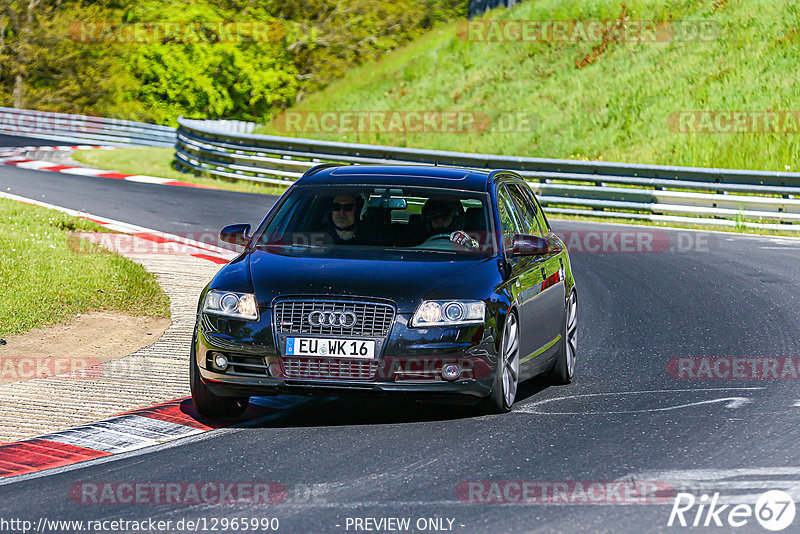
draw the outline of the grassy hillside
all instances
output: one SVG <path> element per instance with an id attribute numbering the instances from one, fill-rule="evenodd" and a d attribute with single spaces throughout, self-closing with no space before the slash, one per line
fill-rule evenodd
<path id="1" fill-rule="evenodd" d="M 632 20 L 674 22 L 706 21 L 704 36 L 659 42 L 609 42 L 593 63 L 580 68 L 575 64 L 593 53 L 596 42 L 471 42 L 457 36 L 457 23 L 434 30 L 408 46 L 349 73 L 343 80 L 309 97 L 291 109 L 296 111 L 431 110 L 462 110 L 489 114 L 530 113 L 536 118 L 528 131 L 455 133 L 304 133 L 297 136 L 415 147 L 531 156 L 773 170 L 800 169 L 800 132 L 788 122 L 788 133 L 678 133 L 667 124 L 672 113 L 688 110 L 800 111 L 800 72 L 797 67 L 800 56 L 800 1 L 763 2 L 758 0 L 627 1 L 627 13 Z M 623 11 L 619 1 L 529 0 L 510 10 L 497 9 L 483 18 L 525 20 L 617 19 Z M 282 134 L 273 126 L 262 127 L 261 132 Z"/>

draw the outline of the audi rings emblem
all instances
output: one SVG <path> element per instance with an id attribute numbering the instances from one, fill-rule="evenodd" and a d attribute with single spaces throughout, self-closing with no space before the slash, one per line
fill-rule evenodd
<path id="1" fill-rule="evenodd" d="M 338 311 L 313 311 L 308 316 L 309 323 L 313 326 L 330 326 L 347 328 L 351 328 L 355 326 L 357 322 L 357 317 L 355 313 L 348 311 L 344 312 Z"/>

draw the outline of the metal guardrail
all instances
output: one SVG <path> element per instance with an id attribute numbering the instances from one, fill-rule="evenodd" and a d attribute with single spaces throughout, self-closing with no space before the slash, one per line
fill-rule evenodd
<path id="1" fill-rule="evenodd" d="M 718 169 L 519 157 L 439 151 L 248 134 L 233 135 L 211 127 L 203 121 L 179 118 L 175 157 L 176 165 L 183 170 L 229 179 L 289 185 L 306 170 L 320 162 L 335 162 L 357 164 L 432 164 L 479 169 L 511 169 L 524 176 L 550 213 L 579 214 L 607 217 L 708 223 L 717 225 L 785 228 L 793 223 L 800 223 L 800 173 Z"/>
<path id="2" fill-rule="evenodd" d="M 72 142 L 81 141 L 89 143 L 121 146 L 132 145 L 161 146 L 174 146 L 176 129 L 171 127 L 117 119 L 0 107 L 0 134 L 25 136 L 60 141 Z"/>
<path id="3" fill-rule="evenodd" d="M 174 147 L 176 139 L 176 128 L 172 127 L 117 119 L 0 107 L 0 134 L 24 136 L 70 142 L 86 141 L 95 144 L 121 146 L 134 145 Z M 200 121 L 205 127 L 229 134 L 250 134 L 256 128 L 256 123 L 234 120 L 204 120 Z"/>
<path id="4" fill-rule="evenodd" d="M 256 123 L 237 120 L 230 120 L 226 119 L 218 120 L 205 120 L 199 121 L 207 128 L 213 129 L 220 132 L 240 134 L 249 134 L 253 132 L 256 127 Z"/>

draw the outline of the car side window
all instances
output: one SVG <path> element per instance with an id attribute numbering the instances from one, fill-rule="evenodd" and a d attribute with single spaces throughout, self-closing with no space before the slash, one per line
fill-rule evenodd
<path id="1" fill-rule="evenodd" d="M 514 236 L 523 232 L 515 214 L 515 208 L 514 203 L 505 185 L 503 185 L 498 188 L 497 200 L 498 198 L 498 209 L 500 218 L 501 228 L 503 235 L 504 249 L 512 249 Z"/>
<path id="2" fill-rule="evenodd" d="M 527 187 L 519 184 L 509 184 L 508 186 L 512 197 L 516 205 L 523 231 L 522 233 L 542 237 L 546 235 L 537 218 L 538 209 L 530 191 Z"/>
<path id="3" fill-rule="evenodd" d="M 549 225 L 539 202 L 535 195 L 529 190 L 530 195 L 533 200 L 536 210 L 537 219 L 542 230 L 544 236 L 547 236 L 551 231 Z"/>

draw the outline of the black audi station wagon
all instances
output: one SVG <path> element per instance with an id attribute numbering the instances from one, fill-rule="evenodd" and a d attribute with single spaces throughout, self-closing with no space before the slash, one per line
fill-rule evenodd
<path id="1" fill-rule="evenodd" d="M 192 396 L 197 411 L 209 417 L 236 417 L 246 409 L 249 397 L 280 394 L 339 395 L 343 393 L 397 395 L 418 399 L 435 398 L 476 404 L 484 414 L 510 411 L 520 381 L 544 373 L 560 384 L 572 380 L 576 358 L 577 324 L 576 289 L 565 244 L 552 230 L 534 194 L 520 176 L 508 170 L 480 171 L 428 166 L 341 166 L 326 164 L 311 168 L 278 200 L 252 235 L 249 224 L 226 226 L 219 235 L 224 242 L 245 245 L 243 252 L 221 269 L 201 294 L 191 352 L 190 371 Z"/>

